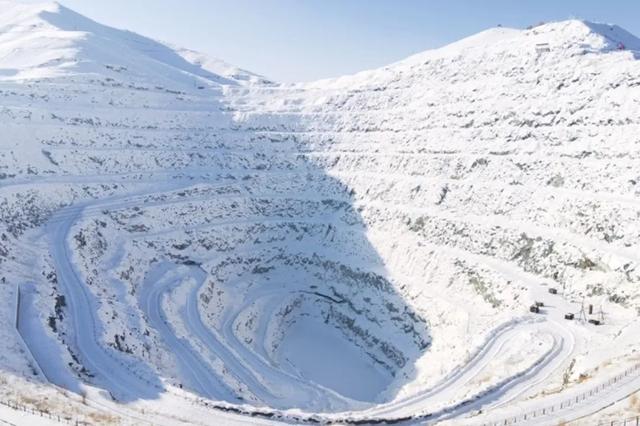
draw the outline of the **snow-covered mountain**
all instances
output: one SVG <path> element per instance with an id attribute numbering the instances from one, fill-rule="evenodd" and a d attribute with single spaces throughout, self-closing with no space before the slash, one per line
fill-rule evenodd
<path id="1" fill-rule="evenodd" d="M 572 20 L 525 30 L 496 28 L 374 71 L 306 84 L 279 84 L 203 55 L 99 24 L 57 4 L 27 5 L 0 0 L 0 298 L 0 336 L 6 347 L 0 354 L 0 399 L 95 422 L 148 420 L 160 424 L 215 418 L 225 422 L 396 420 L 475 422 L 500 420 L 518 410 L 554 407 L 554 419 L 570 419 L 598 411 L 622 392 L 640 388 L 637 375 L 615 383 L 610 379 L 638 361 L 640 257 L 640 83 L 639 40 L 619 27 Z M 585 394 L 580 403 L 559 406 L 561 399 Z M 528 312 L 534 302 L 544 302 L 541 315 Z M 604 321 L 599 327 L 580 320 L 584 318 Z"/>
<path id="2" fill-rule="evenodd" d="M 180 83 L 189 87 L 200 85 L 207 81 L 230 84 L 240 81 L 266 81 L 262 77 L 200 53 L 167 45 L 131 32 L 104 26 L 56 3 L 40 4 L 22 4 L 9 0 L 1 0 L 0 5 L 0 27 L 2 31 L 2 44 L 0 52 L 0 65 L 3 69 L 3 79 L 16 80 L 30 78 L 73 76 L 84 77 L 88 74 L 111 76 L 126 72 L 128 79 L 149 84 L 165 82 L 175 85 Z"/>

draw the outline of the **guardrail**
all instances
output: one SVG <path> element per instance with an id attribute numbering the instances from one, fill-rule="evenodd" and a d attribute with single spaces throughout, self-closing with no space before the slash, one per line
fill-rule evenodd
<path id="1" fill-rule="evenodd" d="M 62 424 L 66 424 L 75 426 L 79 426 L 90 425 L 90 423 L 82 421 L 76 420 L 70 417 L 66 417 L 54 414 L 53 413 L 35 408 L 18 403 L 14 401 L 0 399 L 0 404 L 13 410 L 18 411 L 48 419 Z"/>
<path id="2" fill-rule="evenodd" d="M 640 426 L 640 416 L 636 416 L 620 420 L 615 420 L 603 422 L 598 423 L 598 426 Z"/>
<path id="3" fill-rule="evenodd" d="M 561 411 L 577 405 L 578 405 L 586 400 L 594 397 L 600 393 L 613 387 L 625 378 L 635 374 L 640 374 L 640 363 L 629 368 L 605 382 L 588 390 L 557 403 L 540 408 L 504 418 L 500 420 L 483 423 L 483 426 L 507 426 L 529 421 L 539 417 L 552 415 L 556 413 L 560 416 Z M 630 426 L 634 423 L 618 423 L 612 425 L 625 425 Z M 605 425 L 610 423 L 604 423 Z"/>

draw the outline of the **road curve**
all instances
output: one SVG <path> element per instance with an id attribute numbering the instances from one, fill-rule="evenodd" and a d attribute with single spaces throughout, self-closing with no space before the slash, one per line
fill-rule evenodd
<path id="1" fill-rule="evenodd" d="M 476 409 L 487 410 L 510 403 L 524 392 L 543 381 L 568 359 L 574 348 L 573 333 L 555 320 L 526 317 L 506 324 L 496 329 L 468 362 L 454 371 L 436 386 L 403 399 L 367 409 L 322 415 L 328 422 L 353 419 L 378 419 L 421 418 L 426 422 L 455 418 Z M 110 199 L 62 209 L 53 215 L 45 228 L 62 293 L 66 296 L 68 313 L 72 323 L 71 346 L 80 363 L 86 368 L 86 379 L 104 388 L 116 399 L 124 402 L 137 399 L 154 399 L 164 391 L 163 384 L 149 368 L 99 343 L 101 325 L 96 315 L 98 302 L 80 278 L 71 258 L 70 233 L 74 223 L 82 217 L 84 208 L 97 209 L 106 207 L 131 206 L 133 195 L 119 200 Z M 211 355 L 221 359 L 229 371 L 261 400 L 276 408 L 285 408 L 280 396 L 266 384 L 287 380 L 309 396 L 322 397 L 321 389 L 305 386 L 294 378 L 266 364 L 237 341 L 235 345 L 231 328 L 233 318 L 225 319 L 222 335 L 228 340 L 222 341 L 202 323 L 197 304 L 198 290 L 204 281 L 204 272 L 193 266 L 188 275 L 197 282 L 190 290 L 180 315 L 189 332 L 211 351 Z M 153 278 L 154 285 L 145 285 L 140 295 L 140 305 L 150 321 L 177 357 L 183 378 L 202 395 L 211 399 L 237 401 L 236 395 L 217 377 L 206 360 L 186 341 L 177 337 L 161 308 L 161 301 L 167 292 L 179 285 L 184 276 L 162 274 Z M 552 348 L 538 359 L 526 370 L 503 381 L 473 398 L 472 402 L 454 400 L 456 392 L 483 370 L 487 365 L 514 336 L 524 331 L 535 331 L 547 334 L 553 338 Z M 433 407 L 442 407 L 432 413 Z M 141 374 L 130 374 L 137 370 Z"/>

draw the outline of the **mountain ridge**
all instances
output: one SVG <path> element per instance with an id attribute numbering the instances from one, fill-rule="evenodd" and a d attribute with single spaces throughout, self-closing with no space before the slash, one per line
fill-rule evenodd
<path id="1" fill-rule="evenodd" d="M 23 67 L 52 65 L 56 62 L 67 61 L 58 65 L 61 69 L 70 67 L 83 59 L 72 56 L 65 58 L 65 53 L 79 54 L 78 50 L 95 51 L 95 43 L 85 47 L 78 46 L 84 38 L 74 33 L 85 33 L 84 37 L 100 35 L 100 44 L 117 43 L 118 47 L 124 46 L 143 56 L 147 56 L 196 76 L 228 84 L 237 82 L 272 83 L 262 77 L 201 53 L 158 42 L 125 30 L 117 30 L 97 23 L 56 2 L 25 4 L 12 0 L 2 0 L 3 12 L 0 16 L 0 26 L 28 29 L 29 39 L 33 37 L 32 30 L 47 25 L 52 29 L 61 31 L 64 35 L 59 35 L 61 45 L 47 47 L 58 47 L 62 54 L 57 57 L 48 57 L 37 64 L 30 64 Z M 394 63 L 375 69 L 360 71 L 356 75 L 416 64 L 425 60 L 469 54 L 474 50 L 485 49 L 497 45 L 499 50 L 512 48 L 514 42 L 526 49 L 534 49 L 536 44 L 544 43 L 555 49 L 563 49 L 570 45 L 603 53 L 620 49 L 621 42 L 626 50 L 640 50 L 640 39 L 616 25 L 572 19 L 568 20 L 543 24 L 526 30 L 501 27 L 491 28 L 438 48 L 426 50 Z M 117 65 L 123 60 L 113 53 L 105 57 L 87 58 L 95 62 Z M 11 63 L 11 53 L 5 53 L 0 65 L 5 68 L 4 75 L 8 75 L 7 69 L 27 71 Z M 349 75 L 306 83 L 311 86 L 317 83 L 341 80 Z M 33 51 L 40 47 L 16 45 L 14 49 L 28 48 Z M 10 42 L 0 38 L 0 45 Z M 184 63 L 180 63 L 177 57 L 184 57 Z"/>
<path id="2" fill-rule="evenodd" d="M 199 80 L 220 84 L 270 83 L 262 77 L 200 53 L 173 47 L 125 30 L 120 30 L 97 23 L 55 2 L 29 5 L 18 3 L 11 0 L 3 0 L 3 10 L 0 14 L 0 28 L 7 28 L 0 36 L 0 67 L 5 68 L 4 75 L 8 75 L 6 68 L 18 73 L 33 73 L 36 78 L 63 76 L 69 73 L 79 74 L 94 73 L 112 76 L 116 71 L 113 66 L 122 67 L 139 79 L 146 78 L 171 79 L 192 86 Z M 20 51 L 29 50 L 29 59 L 19 55 Z"/>

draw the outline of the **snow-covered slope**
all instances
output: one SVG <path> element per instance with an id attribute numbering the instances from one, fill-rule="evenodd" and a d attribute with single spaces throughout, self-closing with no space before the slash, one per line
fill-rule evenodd
<path id="1" fill-rule="evenodd" d="M 380 69 L 307 84 L 278 84 L 201 55 L 97 24 L 59 5 L 26 5 L 1 1 L 0 14 L 0 256 L 1 336 L 7 347 L 0 355 L 5 401 L 34 391 L 14 377 L 27 377 L 45 395 L 57 386 L 88 396 L 90 403 L 113 416 L 135 418 L 153 413 L 155 422 L 196 421 L 204 411 L 238 423 L 246 418 L 210 407 L 306 420 L 323 413 L 324 419 L 458 418 L 476 408 L 509 410 L 510 404 L 530 399 L 543 406 L 548 392 L 579 392 L 592 378 L 611 378 L 638 348 L 640 229 L 640 143 L 638 125 L 640 91 L 639 40 L 618 27 L 577 21 L 553 23 L 526 30 L 497 28 Z M 567 312 L 579 312 L 581 304 L 594 306 L 593 318 L 605 318 L 602 327 L 563 319 Z M 542 315 L 528 314 L 533 301 L 545 301 Z M 177 405 L 197 407 L 174 419 Z M 107 403 L 101 390 L 127 405 Z"/>
<path id="2" fill-rule="evenodd" d="M 9 0 L 1 0 L 0 5 L 0 66 L 4 79 L 42 78 L 47 77 L 100 75 L 113 78 L 124 71 L 131 80 L 141 80 L 148 84 L 156 82 L 168 82 L 192 87 L 201 85 L 208 81 L 231 84 L 241 81 L 266 81 L 259 76 L 194 51 L 172 47 L 128 31 L 119 30 L 99 24 L 57 3 L 39 4 L 22 4 Z"/>

